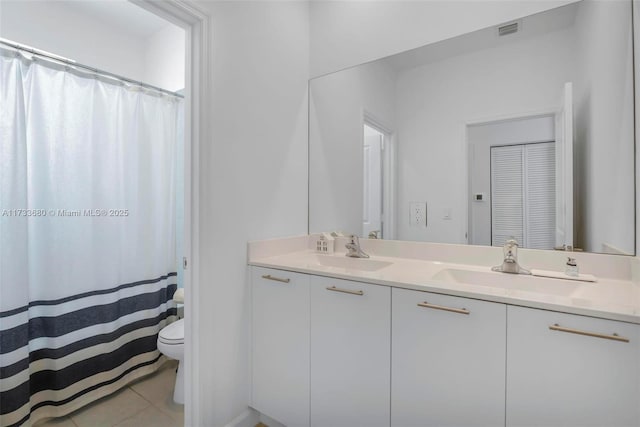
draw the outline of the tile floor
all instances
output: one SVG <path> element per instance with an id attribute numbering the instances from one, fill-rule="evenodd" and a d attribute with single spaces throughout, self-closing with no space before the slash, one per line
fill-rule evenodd
<path id="1" fill-rule="evenodd" d="M 177 361 L 169 360 L 158 371 L 133 383 L 113 394 L 105 397 L 64 417 L 44 421 L 35 425 L 35 427 L 178 427 L 184 427 L 184 406 L 173 403 L 172 397 Z"/>

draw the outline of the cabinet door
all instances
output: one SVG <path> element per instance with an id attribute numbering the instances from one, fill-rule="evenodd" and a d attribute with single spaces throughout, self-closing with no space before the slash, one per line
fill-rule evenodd
<path id="1" fill-rule="evenodd" d="M 457 426 L 504 426 L 505 394 L 506 306 L 501 304 L 416 291 L 392 289 L 392 427 Z"/>
<path id="2" fill-rule="evenodd" d="M 313 276 L 311 280 L 311 426 L 319 427 L 390 426 L 390 287 L 381 286 Z"/>
<path id="3" fill-rule="evenodd" d="M 289 427 L 309 426 L 309 276 L 290 272 L 253 267 L 252 282 L 252 407 Z"/>
<path id="4" fill-rule="evenodd" d="M 640 355 L 640 326 L 626 323 L 533 309 L 508 306 L 507 386 L 507 426 L 565 426 L 586 427 L 590 426 L 627 427 L 640 425 L 640 377 L 639 373 Z M 615 334 L 630 341 L 626 342 L 603 338 Z M 601 334 L 605 337 L 581 335 L 577 333 Z M 551 328 L 569 328 L 562 330 L 555 330 Z"/>

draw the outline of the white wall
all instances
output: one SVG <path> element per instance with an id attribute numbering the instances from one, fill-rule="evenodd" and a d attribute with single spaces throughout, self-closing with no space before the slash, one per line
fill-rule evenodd
<path id="1" fill-rule="evenodd" d="M 128 32 L 125 24 L 112 22 L 106 18 L 98 18 L 88 10 L 86 6 L 79 5 L 77 1 L 45 1 L 39 0 L 27 1 L 3 0 L 0 9 L 0 37 L 59 55 L 76 61 L 83 64 L 170 90 L 184 89 L 185 37 L 184 30 L 169 23 L 154 34 L 147 36 L 134 29 Z M 109 0 L 103 0 L 98 3 L 109 3 Z"/>
<path id="2" fill-rule="evenodd" d="M 307 232 L 307 121 L 308 37 L 308 6 L 306 2 L 202 2 L 196 4 L 209 12 L 212 18 L 212 33 L 209 41 L 212 56 L 211 91 L 209 95 L 212 110 L 209 119 L 213 138 L 205 143 L 200 152 L 200 247 L 201 271 L 199 314 L 201 360 L 203 364 L 200 370 L 203 419 L 199 425 L 217 427 L 225 424 L 246 410 L 249 399 L 249 319 L 250 301 L 246 246 L 248 240 L 302 234 Z"/>
<path id="3" fill-rule="evenodd" d="M 310 125 L 309 150 L 312 161 L 309 166 L 309 185 L 311 197 L 309 201 L 309 226 L 311 232 L 342 230 L 349 233 L 361 234 L 362 229 L 363 207 L 363 117 L 364 112 L 371 114 L 389 130 L 395 128 L 395 73 L 388 65 L 378 62 L 351 69 L 312 81 L 310 85 Z"/>
<path id="4" fill-rule="evenodd" d="M 635 218 L 634 203 L 633 99 L 631 6 L 629 1 L 604 2 L 587 1 L 580 4 L 576 18 L 578 65 L 583 78 L 577 82 L 574 109 L 576 121 L 581 125 L 576 128 L 575 162 L 576 211 L 576 247 L 583 247 L 586 251 L 603 252 L 606 244 L 630 254 L 634 253 L 635 237 L 631 228 Z"/>
<path id="5" fill-rule="evenodd" d="M 147 38 L 145 42 L 143 59 L 144 71 L 143 81 L 153 85 L 173 91 L 184 89 L 185 85 L 185 32 L 182 28 L 169 24 L 164 27 Z"/>
<path id="6" fill-rule="evenodd" d="M 453 243 L 466 243 L 468 201 L 467 184 L 468 171 L 465 135 L 465 124 L 481 119 L 494 120 L 511 115 L 554 110 L 562 92 L 563 83 L 572 79 L 573 66 L 570 53 L 573 48 L 573 38 L 571 32 L 565 29 L 544 35 L 462 55 L 399 73 L 397 87 L 398 161 L 398 225 L 398 239 Z M 409 204 L 413 201 L 427 202 L 428 227 L 409 227 L 408 220 Z M 443 219 L 444 209 L 451 209 L 452 215 L 450 220 Z"/>
<path id="7" fill-rule="evenodd" d="M 576 1 L 572 0 L 505 0 L 487 1 L 469 0 L 453 1 L 447 0 L 395 1 L 313 1 L 310 6 L 310 38 L 311 56 L 310 60 L 311 76 L 314 77 L 445 39 L 502 23 Z"/>

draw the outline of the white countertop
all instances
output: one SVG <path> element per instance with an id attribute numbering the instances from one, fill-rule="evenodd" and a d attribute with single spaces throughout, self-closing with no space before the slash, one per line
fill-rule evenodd
<path id="1" fill-rule="evenodd" d="M 366 271 L 339 266 L 321 265 L 325 262 L 319 257 L 336 257 L 328 262 L 340 265 L 345 257 L 343 252 L 330 255 L 318 254 L 308 248 L 272 256 L 265 256 L 268 251 L 260 250 L 249 257 L 249 265 L 264 267 L 395 287 L 450 295 L 589 316 L 640 324 L 640 286 L 632 281 L 615 278 L 598 277 L 598 281 L 594 283 L 519 275 L 514 279 L 518 282 L 517 289 L 509 286 L 509 274 L 491 272 L 490 267 L 439 261 L 372 255 L 369 260 L 389 264 L 375 271 Z M 447 272 L 442 270 L 457 272 L 474 272 L 481 273 L 487 283 L 493 280 L 501 285 L 496 286 L 462 283 L 453 279 L 448 280 Z"/>

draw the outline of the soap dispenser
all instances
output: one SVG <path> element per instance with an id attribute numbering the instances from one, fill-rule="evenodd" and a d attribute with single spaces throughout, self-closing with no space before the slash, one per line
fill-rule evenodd
<path id="1" fill-rule="evenodd" d="M 566 275 L 574 277 L 578 277 L 579 275 L 579 271 L 575 258 L 568 257 L 566 264 L 566 269 L 565 271 Z"/>

